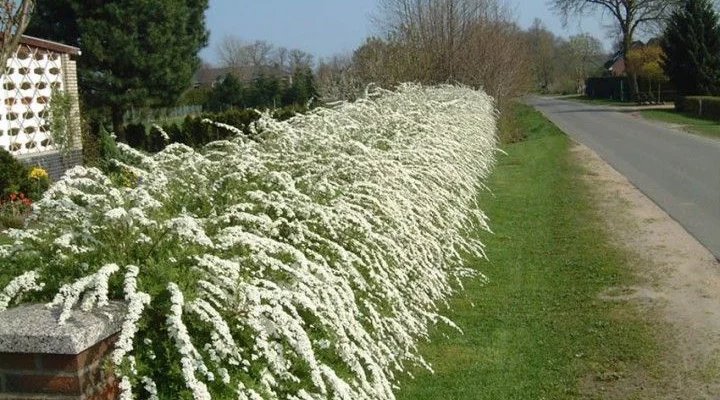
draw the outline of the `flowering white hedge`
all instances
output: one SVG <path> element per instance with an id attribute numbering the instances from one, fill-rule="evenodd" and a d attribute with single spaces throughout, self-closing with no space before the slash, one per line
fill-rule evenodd
<path id="1" fill-rule="evenodd" d="M 127 162 L 121 166 L 138 178 L 128 187 L 118 186 L 97 169 L 74 168 L 35 205 L 32 229 L 10 231 L 16 243 L 0 248 L 0 309 L 23 300 L 53 299 L 49 306 L 61 308 L 60 323 L 71 317 L 75 307 L 89 310 L 113 299 L 124 299 L 129 307 L 113 360 L 118 365 L 124 397 L 179 398 L 184 391 L 195 398 L 286 399 L 393 399 L 394 379 L 409 364 L 425 364 L 417 352 L 416 341 L 427 336 L 429 324 L 447 320 L 436 312 L 464 276 L 484 279 L 479 272 L 463 267 L 463 252 L 482 254 L 483 245 L 465 234 L 470 229 L 487 228 L 486 219 L 475 203 L 478 188 L 493 164 L 496 145 L 494 106 L 487 94 L 466 88 L 406 85 L 393 92 L 374 90 L 365 99 L 278 122 L 264 115 L 257 136 L 212 143 L 200 152 L 175 144 L 150 157 L 123 146 Z"/>

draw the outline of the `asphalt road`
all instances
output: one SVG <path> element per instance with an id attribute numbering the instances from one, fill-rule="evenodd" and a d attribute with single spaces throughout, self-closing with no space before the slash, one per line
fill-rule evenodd
<path id="1" fill-rule="evenodd" d="M 648 121 L 633 116 L 627 111 L 619 111 L 614 107 L 594 106 L 551 98 L 533 97 L 528 102 L 570 136 L 593 150 L 676 220 L 720 260 L 720 140 L 708 138 L 679 131 L 667 125 Z"/>

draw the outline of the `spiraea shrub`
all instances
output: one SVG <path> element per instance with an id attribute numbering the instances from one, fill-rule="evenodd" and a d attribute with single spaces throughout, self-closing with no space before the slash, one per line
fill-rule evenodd
<path id="1" fill-rule="evenodd" d="M 466 232 L 487 227 L 485 216 L 476 203 L 476 195 L 493 164 L 496 147 L 496 114 L 491 97 L 465 87 L 424 87 L 407 84 L 394 91 L 372 90 L 361 100 L 316 110 L 282 122 L 263 115 L 254 136 L 238 131 L 232 139 L 214 142 L 199 150 L 173 143 L 151 157 L 120 144 L 126 180 L 112 180 L 96 169 L 75 167 L 34 205 L 32 228 L 9 232 L 16 241 L 0 250 L 0 310 L 21 301 L 44 301 L 58 310 L 59 323 L 67 323 L 77 309 L 91 310 L 118 299 L 128 306 L 113 359 L 124 398 L 353 399 L 393 399 L 396 379 L 409 365 L 426 365 L 416 349 L 433 323 L 453 323 L 439 314 L 447 298 L 467 279 L 484 279 L 481 273 L 462 265 L 465 253 L 483 254 L 483 245 Z M 235 128 L 207 121 L 222 130 Z"/>

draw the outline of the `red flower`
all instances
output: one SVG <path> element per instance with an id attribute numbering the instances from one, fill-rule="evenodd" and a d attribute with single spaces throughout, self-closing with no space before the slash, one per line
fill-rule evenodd
<path id="1" fill-rule="evenodd" d="M 11 201 L 14 201 L 15 200 L 17 196 L 14 194 L 10 194 L 9 197 Z"/>

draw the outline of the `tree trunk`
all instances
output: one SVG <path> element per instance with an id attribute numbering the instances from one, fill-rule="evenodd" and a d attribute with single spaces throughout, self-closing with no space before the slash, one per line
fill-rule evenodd
<path id="1" fill-rule="evenodd" d="M 636 100 L 637 100 L 637 96 L 640 92 L 639 87 L 638 77 L 636 73 L 633 71 L 631 71 L 628 76 L 629 76 L 630 84 L 630 91 L 631 99 Z"/>
<path id="2" fill-rule="evenodd" d="M 125 133 L 124 120 L 123 118 L 125 110 L 119 106 L 113 106 L 111 109 L 111 115 L 114 133 L 118 142 L 126 143 L 126 137 Z"/>
<path id="3" fill-rule="evenodd" d="M 628 29 L 623 29 L 623 57 L 625 62 L 625 66 L 630 85 L 630 100 L 633 101 L 637 100 L 637 96 L 639 92 L 639 87 L 637 73 L 628 66 L 627 57 L 632 47 L 632 34 Z"/>

